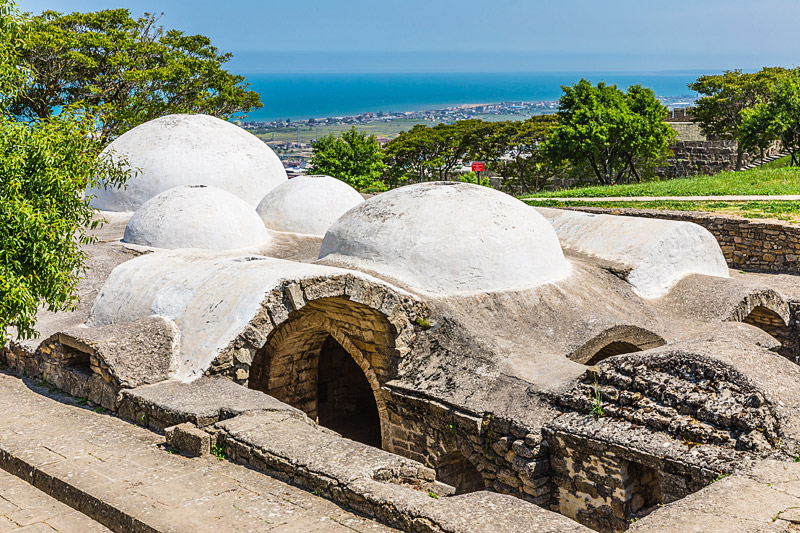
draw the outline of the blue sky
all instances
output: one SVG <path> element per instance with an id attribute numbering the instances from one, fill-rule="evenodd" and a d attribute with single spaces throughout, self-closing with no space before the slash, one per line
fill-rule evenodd
<path id="1" fill-rule="evenodd" d="M 409 72 L 444 71 L 629 71 L 752 69 L 767 65 L 800 66 L 800 41 L 797 37 L 796 21 L 800 19 L 800 0 L 675 0 L 656 2 L 652 0 L 566 0 L 545 2 L 534 0 L 402 0 L 392 2 L 369 0 L 18 0 L 22 10 L 37 13 L 47 8 L 67 12 L 126 7 L 136 14 L 147 12 L 164 13 L 162 25 L 209 36 L 221 50 L 235 52 L 230 68 L 244 73 L 267 72 L 361 72 L 384 71 Z"/>

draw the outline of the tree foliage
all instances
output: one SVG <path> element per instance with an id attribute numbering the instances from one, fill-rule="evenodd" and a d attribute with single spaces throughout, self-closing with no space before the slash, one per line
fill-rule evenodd
<path id="1" fill-rule="evenodd" d="M 69 107 L 93 114 L 99 124 L 101 141 L 105 142 L 146 121 L 171 113 L 204 113 L 226 118 L 234 114 L 261 107 L 259 95 L 248 89 L 243 77 L 229 73 L 221 67 L 233 56 L 218 51 L 206 36 L 188 35 L 176 30 L 166 30 L 157 24 L 158 18 L 150 13 L 134 20 L 127 9 L 114 9 L 88 13 L 62 14 L 49 10 L 24 22 L 29 36 L 21 52 L 24 61 L 32 67 L 32 82 L 12 101 L 11 112 L 26 119 L 45 118 L 63 108 Z"/>
<path id="2" fill-rule="evenodd" d="M 323 137 L 314 143 L 312 148 L 313 152 L 308 171 L 320 174 L 326 174 L 337 178 L 361 191 L 374 188 L 383 189 L 383 183 L 380 179 L 384 171 L 383 152 L 374 135 L 358 132 L 354 126 L 349 131 L 343 132 L 339 138 L 333 134 Z"/>
<path id="3" fill-rule="evenodd" d="M 424 125 L 416 125 L 410 130 L 402 133 L 385 146 L 387 160 L 393 179 L 400 182 L 421 175 L 423 180 L 427 180 L 429 176 L 441 181 L 447 180 L 457 165 L 461 163 L 470 151 L 477 136 L 476 130 L 485 124 L 478 120 L 464 120 L 449 124 L 441 124 L 431 127 Z"/>
<path id="4" fill-rule="evenodd" d="M 541 189 L 553 172 L 541 152 L 542 144 L 554 130 L 556 118 L 552 115 L 532 117 L 524 121 L 506 121 L 488 122 L 472 119 L 434 126 L 417 125 L 390 141 L 385 148 L 389 182 L 395 186 L 418 178 L 444 180 L 451 179 L 456 167 L 469 161 L 481 160 L 486 164 L 487 172 L 505 177 L 504 186 L 517 190 L 531 191 Z M 477 180 L 472 176 L 466 180 Z"/>
<path id="5" fill-rule="evenodd" d="M 86 257 L 80 246 L 93 240 L 87 230 L 99 224 L 91 219 L 95 212 L 82 194 L 87 185 L 104 183 L 110 185 L 122 185 L 126 175 L 107 160 L 97 160 L 100 147 L 95 138 L 95 118 L 67 108 L 58 116 L 22 122 L 8 111 L 8 104 L 15 96 L 13 88 L 22 83 L 28 68 L 20 59 L 19 51 L 24 48 L 26 36 L 18 14 L 9 0 L 0 0 L 0 343 L 4 343 L 12 327 L 20 338 L 34 337 L 37 308 L 43 307 L 55 311 L 73 309 L 76 302 L 76 288 Z"/>
<path id="6" fill-rule="evenodd" d="M 541 190 L 560 169 L 554 168 L 542 152 L 545 143 L 555 131 L 558 123 L 556 115 L 537 115 L 522 121 L 487 122 L 472 130 L 469 155 L 471 159 L 485 161 L 490 172 L 504 177 L 503 187 L 509 190 L 520 191 L 527 193 Z"/>
<path id="7" fill-rule="evenodd" d="M 786 75 L 787 70 L 779 67 L 766 67 L 755 73 L 744 73 L 740 70 L 726 71 L 722 74 L 701 76 L 695 82 L 688 84 L 689 88 L 702 96 L 697 101 L 693 112 L 705 135 L 739 141 L 744 111 L 765 101 L 777 81 Z M 737 156 L 736 169 L 741 169 L 744 147 L 740 141 Z"/>
<path id="8" fill-rule="evenodd" d="M 800 149 L 800 70 L 795 69 L 781 77 L 761 102 L 742 112 L 740 130 L 741 144 L 747 149 L 758 149 L 762 151 L 767 147 L 772 140 L 780 140 L 784 149 L 791 153 L 791 166 L 800 166 L 800 157 L 798 153 Z"/>
<path id="9" fill-rule="evenodd" d="M 663 163 L 670 152 L 668 143 L 675 138 L 675 131 L 663 121 L 667 110 L 656 98 L 652 90 L 634 84 L 624 93 L 614 85 L 607 85 L 601 81 L 595 86 L 584 79 L 572 86 L 562 86 L 564 93 L 559 101 L 558 126 L 545 147 L 545 152 L 554 162 L 565 160 L 576 166 L 588 163 L 600 184 L 615 184 L 623 180 L 630 181 L 631 177 L 639 181 L 648 175 L 656 165 Z"/>

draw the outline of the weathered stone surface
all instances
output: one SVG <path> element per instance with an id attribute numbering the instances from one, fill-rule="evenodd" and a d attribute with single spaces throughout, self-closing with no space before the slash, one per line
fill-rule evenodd
<path id="1" fill-rule="evenodd" d="M 104 326 L 75 328 L 59 333 L 59 340 L 62 344 L 80 348 L 79 344 L 83 345 L 113 380 L 115 385 L 120 388 L 131 388 L 154 383 L 168 379 L 175 363 L 178 352 L 178 330 L 172 321 L 163 317 L 153 316 L 131 322 Z"/>
<path id="2" fill-rule="evenodd" d="M 186 383 L 171 381 L 124 391 L 122 395 L 121 416 L 136 421 L 141 418 L 141 414 L 147 414 L 151 426 L 161 429 L 186 422 L 190 422 L 199 427 L 208 426 L 222 419 L 231 417 L 250 410 L 277 411 L 291 417 L 305 418 L 302 412 L 258 391 L 248 389 L 223 378 L 209 377 Z"/>
<path id="3" fill-rule="evenodd" d="M 90 533 L 107 533 L 111 531 L 106 527 L 33 487 L 26 482 L 0 469 L 0 532 L 52 533 L 56 531 Z"/>
<path id="4" fill-rule="evenodd" d="M 800 464 L 768 460 L 757 465 L 750 470 L 718 480 L 698 492 L 656 510 L 646 517 L 633 523 L 629 531 L 635 533 L 674 531 L 710 531 L 730 533 L 746 532 L 763 533 L 795 531 L 800 521 L 796 511 L 800 506 Z"/>
<path id="5" fill-rule="evenodd" d="M 187 422 L 175 426 L 169 427 L 164 430 L 167 445 L 175 448 L 185 454 L 193 456 L 201 456 L 210 454 L 211 440 L 209 434 L 199 429 L 193 424 Z"/>
<path id="6" fill-rule="evenodd" d="M 115 531 L 155 533 L 165 531 L 194 531 L 198 532 L 283 530 L 340 533 L 356 531 L 385 532 L 394 530 L 348 511 L 325 499 L 269 476 L 211 456 L 190 458 L 168 453 L 162 436 L 114 417 L 77 406 L 68 397 L 58 394 L 50 396 L 47 389 L 5 374 L 0 374 L 0 402 L 16 407 L 0 411 L 0 467 Z M 71 525 L 65 521 L 60 531 L 93 531 L 85 521 Z"/>

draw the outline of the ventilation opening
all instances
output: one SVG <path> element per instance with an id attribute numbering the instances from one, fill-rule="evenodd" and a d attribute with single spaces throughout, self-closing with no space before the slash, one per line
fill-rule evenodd
<path id="1" fill-rule="evenodd" d="M 622 474 L 626 500 L 624 510 L 626 519 L 640 518 L 650 513 L 663 503 L 663 497 L 661 487 L 661 478 L 657 470 L 632 461 L 623 461 Z"/>
<path id="2" fill-rule="evenodd" d="M 441 482 L 456 488 L 455 495 L 463 494 L 485 489 L 485 484 L 481 475 L 472 463 L 459 452 L 453 452 L 443 457 L 436 469 L 436 479 Z"/>
<path id="3" fill-rule="evenodd" d="M 751 312 L 742 322 L 752 325 L 761 329 L 778 340 L 782 345 L 774 351 L 798 363 L 797 358 L 800 347 L 798 347 L 797 338 L 791 332 L 781 317 L 773 311 L 763 306 L 756 306 Z"/>
<path id="4" fill-rule="evenodd" d="M 381 432 L 379 415 L 373 392 L 362 370 L 349 354 L 332 336 L 328 336 L 322 346 L 319 357 L 318 368 L 317 398 L 318 402 L 317 412 L 319 424 L 333 430 L 347 438 L 377 447 L 381 447 Z"/>
<path id="5" fill-rule="evenodd" d="M 87 379 L 92 375 L 92 371 L 90 361 L 90 354 L 64 345 L 63 349 L 66 356 L 65 366 L 71 371 L 76 372 L 87 377 Z"/>
<path id="6" fill-rule="evenodd" d="M 585 363 L 590 366 L 594 365 L 607 358 L 612 356 L 642 351 L 639 347 L 633 344 L 625 342 L 612 342 L 601 349 Z"/>

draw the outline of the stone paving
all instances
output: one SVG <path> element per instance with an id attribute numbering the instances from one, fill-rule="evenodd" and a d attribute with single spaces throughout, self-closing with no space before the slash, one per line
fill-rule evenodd
<path id="1" fill-rule="evenodd" d="M 0 466 L 55 496 L 114 530 L 123 531 L 209 531 L 352 532 L 386 532 L 395 530 L 350 512 L 323 498 L 265 475 L 214 457 L 189 458 L 167 452 L 162 436 L 119 419 L 75 404 L 74 400 L 12 375 L 0 372 L 0 404 L 15 407 L 0 410 Z M 43 522 L 55 515 L 50 506 L 56 502 L 29 505 L 29 523 L 39 528 L 25 531 L 50 531 Z M 65 531 L 102 531 L 87 527 L 61 529 Z M 83 516 L 75 512 L 76 521 Z M 83 517 L 91 525 L 98 525 Z"/>
<path id="2" fill-rule="evenodd" d="M 16 477 L 0 469 L 0 533 L 11 532 L 41 533 L 64 532 L 99 533 L 110 530 L 86 516 L 42 492 Z"/>

